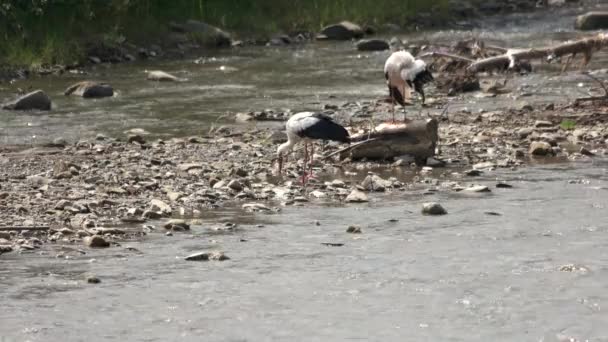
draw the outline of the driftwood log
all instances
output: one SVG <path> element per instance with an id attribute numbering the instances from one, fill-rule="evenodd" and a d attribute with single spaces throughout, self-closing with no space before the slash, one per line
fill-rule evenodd
<path id="1" fill-rule="evenodd" d="M 608 44 L 608 34 L 601 33 L 595 36 L 574 41 L 567 42 L 553 46 L 539 48 L 521 49 L 510 49 L 505 53 L 501 55 L 481 59 L 473 62 L 467 67 L 467 71 L 475 73 L 482 71 L 487 71 L 497 69 L 511 68 L 519 62 L 524 60 L 539 59 L 546 59 L 549 61 L 568 55 L 584 54 L 583 66 L 587 64 L 591 58 L 592 54 Z"/>
<path id="2" fill-rule="evenodd" d="M 345 149 L 340 156 L 341 159 L 349 157 L 353 160 L 364 159 L 378 160 L 391 159 L 398 156 L 409 155 L 413 157 L 418 161 L 423 161 L 427 158 L 435 155 L 435 149 L 438 139 L 438 122 L 434 119 L 428 119 L 426 120 L 417 120 L 409 122 L 405 124 L 380 124 L 373 132 L 361 133 L 351 135 L 351 142 L 355 147 Z"/>

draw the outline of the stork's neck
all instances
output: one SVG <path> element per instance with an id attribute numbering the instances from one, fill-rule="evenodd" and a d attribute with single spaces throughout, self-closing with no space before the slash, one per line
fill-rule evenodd
<path id="1" fill-rule="evenodd" d="M 290 139 L 288 139 L 288 141 L 282 144 L 278 147 L 277 153 L 279 156 L 284 154 L 293 148 L 293 147 L 296 143 L 294 140 Z"/>

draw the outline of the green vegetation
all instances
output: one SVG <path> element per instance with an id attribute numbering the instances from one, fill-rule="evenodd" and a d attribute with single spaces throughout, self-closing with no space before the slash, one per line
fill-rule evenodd
<path id="1" fill-rule="evenodd" d="M 437 12 L 445 8 L 447 0 L 281 0 L 49 0 L 0 0 L 0 61 L 4 63 L 25 65 L 71 63 L 81 59 L 88 44 L 115 44 L 125 41 L 142 43 L 159 41 L 166 32 L 168 22 L 198 19 L 238 33 L 249 35 L 275 33 L 281 31 L 316 30 L 329 23 L 346 19 L 365 24 L 379 24 L 390 22 L 405 24 L 410 16 L 421 10 L 433 9 Z"/>
<path id="2" fill-rule="evenodd" d="M 574 120 L 566 119 L 560 123 L 560 128 L 564 130 L 574 130 L 576 126 L 576 122 Z"/>

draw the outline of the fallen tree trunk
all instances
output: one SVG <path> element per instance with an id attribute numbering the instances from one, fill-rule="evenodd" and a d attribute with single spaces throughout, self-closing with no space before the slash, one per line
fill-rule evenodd
<path id="1" fill-rule="evenodd" d="M 351 135 L 351 142 L 354 144 L 361 143 L 350 149 L 343 151 L 340 157 L 341 159 L 349 157 L 353 160 L 364 159 L 379 160 L 390 159 L 404 155 L 409 155 L 413 157 L 417 160 L 423 161 L 427 158 L 435 155 L 435 149 L 438 139 L 438 122 L 434 119 L 412 121 L 405 124 L 400 123 L 396 124 L 381 124 L 372 132 L 368 132 Z"/>
<path id="2" fill-rule="evenodd" d="M 482 71 L 487 71 L 495 69 L 513 68 L 519 61 L 545 58 L 549 61 L 570 54 L 575 55 L 581 52 L 584 56 L 583 66 L 588 63 L 593 53 L 608 44 L 608 34 L 601 33 L 596 36 L 575 41 L 568 42 L 553 46 L 541 48 L 519 49 L 510 49 L 502 55 L 481 59 L 472 63 L 467 67 L 467 71 L 475 73 Z"/>

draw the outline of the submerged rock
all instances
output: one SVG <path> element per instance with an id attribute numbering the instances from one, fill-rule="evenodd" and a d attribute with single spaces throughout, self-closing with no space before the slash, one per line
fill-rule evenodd
<path id="1" fill-rule="evenodd" d="M 93 98 L 110 97 L 114 95 L 114 91 L 112 87 L 108 84 L 104 83 L 100 83 L 89 81 L 83 81 L 74 84 L 69 87 L 65 90 L 64 95 L 68 96 L 69 95 L 80 96 L 84 98 Z"/>
<path id="2" fill-rule="evenodd" d="M 51 110 L 51 101 L 44 91 L 40 90 L 37 90 L 26 94 L 11 102 L 7 103 L 2 106 L 3 109 L 14 110 Z"/>
<path id="3" fill-rule="evenodd" d="M 389 43 L 383 40 L 377 39 L 367 39 L 359 41 L 356 45 L 358 51 L 381 51 L 390 49 L 390 47 Z"/>
<path id="4" fill-rule="evenodd" d="M 195 253 L 185 257 L 185 260 L 190 261 L 210 261 L 208 260 L 223 261 L 231 259 L 222 252 L 198 252 L 200 253 Z"/>
<path id="5" fill-rule="evenodd" d="M 147 79 L 152 81 L 167 82 L 176 82 L 181 81 L 183 80 L 173 75 L 163 71 L 157 70 L 154 71 L 148 71 L 147 74 Z"/>
<path id="6" fill-rule="evenodd" d="M 317 39 L 342 40 L 349 40 L 355 38 L 361 38 L 364 33 L 361 27 L 358 25 L 348 21 L 342 21 L 341 23 L 325 26 L 317 37 Z"/>
<path id="7" fill-rule="evenodd" d="M 424 203 L 422 207 L 422 214 L 427 215 L 443 215 L 447 214 L 447 210 L 442 207 L 439 203 L 435 202 L 430 202 L 428 203 Z"/>

